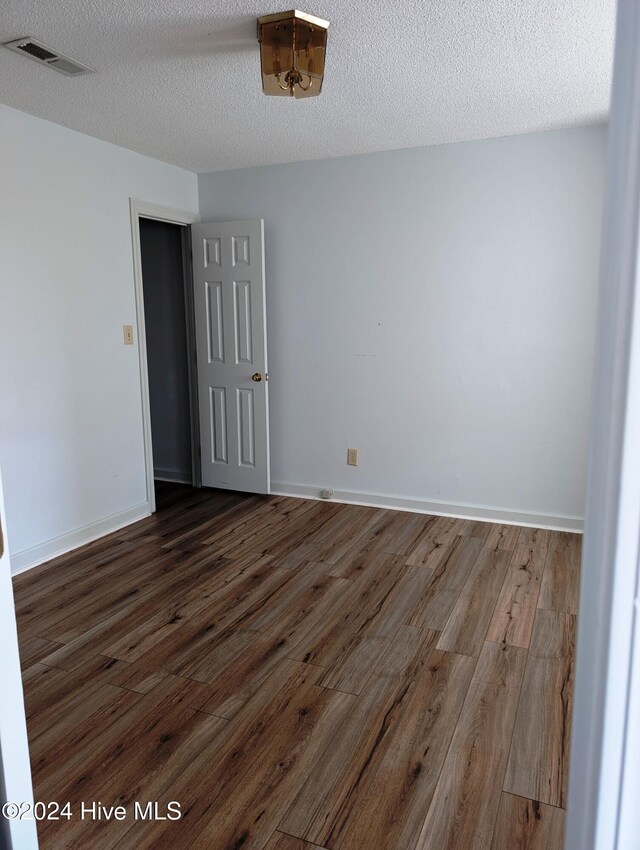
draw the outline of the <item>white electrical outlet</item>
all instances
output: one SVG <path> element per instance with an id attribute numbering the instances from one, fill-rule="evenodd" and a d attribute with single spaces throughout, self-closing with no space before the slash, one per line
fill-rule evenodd
<path id="1" fill-rule="evenodd" d="M 348 448 L 347 453 L 347 465 L 355 466 L 359 466 L 359 453 L 358 449 L 354 448 Z"/>
<path id="2" fill-rule="evenodd" d="M 124 345 L 133 345 L 134 340 L 133 331 L 133 325 L 123 325 L 123 329 Z"/>

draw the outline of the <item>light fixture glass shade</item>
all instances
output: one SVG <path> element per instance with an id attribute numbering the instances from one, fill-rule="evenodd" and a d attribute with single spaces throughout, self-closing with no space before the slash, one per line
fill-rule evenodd
<path id="1" fill-rule="evenodd" d="M 320 95 L 324 73 L 328 21 L 293 10 L 258 18 L 258 36 L 260 44 L 263 92 L 268 95 L 284 95 L 299 98 Z"/>

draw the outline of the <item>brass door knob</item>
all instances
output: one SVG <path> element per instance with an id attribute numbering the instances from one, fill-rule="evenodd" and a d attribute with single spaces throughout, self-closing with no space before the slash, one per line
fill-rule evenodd
<path id="1" fill-rule="evenodd" d="M 260 382 L 263 380 L 263 376 L 261 373 L 257 372 L 252 375 L 252 381 L 256 382 Z"/>

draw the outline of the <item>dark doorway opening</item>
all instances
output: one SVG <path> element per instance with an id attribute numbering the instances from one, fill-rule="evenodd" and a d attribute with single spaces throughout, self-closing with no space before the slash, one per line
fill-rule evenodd
<path id="1" fill-rule="evenodd" d="M 188 227 L 140 217 L 140 235 L 149 390 L 154 472 L 155 480 L 198 484 L 194 479 L 194 451 L 193 402 L 190 353 L 192 349 L 191 319 L 188 283 Z"/>

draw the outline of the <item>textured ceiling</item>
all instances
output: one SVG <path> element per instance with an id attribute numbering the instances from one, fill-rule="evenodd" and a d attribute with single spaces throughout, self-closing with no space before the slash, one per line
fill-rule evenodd
<path id="1" fill-rule="evenodd" d="M 326 157 L 511 134 L 602 121 L 607 115 L 612 59 L 615 0 L 344 0 L 310 0 L 303 10 L 331 20 L 325 81 L 320 97 L 305 100 L 265 97 L 261 92 L 255 17 L 291 6 L 260 0 L 69 0 L 59 3 L 34 0 L 1 0 L 0 37 L 2 41 L 28 35 L 98 70 L 97 74 L 69 79 L 7 50 L 0 49 L 0 102 L 102 139 L 199 172 Z"/>

